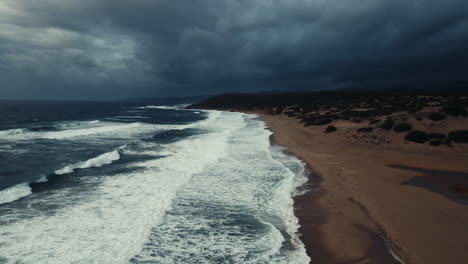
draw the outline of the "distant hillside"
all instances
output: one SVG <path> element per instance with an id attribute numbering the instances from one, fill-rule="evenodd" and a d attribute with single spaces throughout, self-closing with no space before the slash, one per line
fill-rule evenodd
<path id="1" fill-rule="evenodd" d="M 415 90 L 369 91 L 326 91 L 298 93 L 268 94 L 226 94 L 208 98 L 201 101 L 188 107 L 189 108 L 222 109 L 261 109 L 266 110 L 277 107 L 282 107 L 298 105 L 302 108 L 312 110 L 316 109 L 320 106 L 334 106 L 342 108 L 347 105 L 362 103 L 367 103 L 371 107 L 381 107 L 382 103 L 372 103 L 372 101 L 381 99 L 386 101 L 394 107 L 403 110 L 409 110 L 423 103 L 424 100 L 422 96 L 438 96 L 452 98 L 452 101 L 464 96 L 468 96 L 468 88 L 466 89 L 428 90 Z"/>

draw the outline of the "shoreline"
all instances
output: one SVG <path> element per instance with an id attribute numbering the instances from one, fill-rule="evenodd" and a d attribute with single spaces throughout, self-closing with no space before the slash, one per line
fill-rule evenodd
<path id="1" fill-rule="evenodd" d="M 269 115 L 262 111 L 240 111 L 258 115 L 273 133 L 271 143 L 286 147 L 286 151 L 304 161 L 312 173 L 304 188 L 320 186 L 320 191 L 308 193 L 294 197 L 295 213 L 299 220 L 300 226 L 299 233 L 312 263 L 332 264 L 337 263 L 417 264 L 456 263 L 468 257 L 468 253 L 464 253 L 464 245 L 468 245 L 468 230 L 462 226 L 468 219 L 468 214 L 463 206 L 431 191 L 417 186 L 410 186 L 405 182 L 424 174 L 417 171 L 404 170 L 390 165 L 397 165 L 455 171 L 468 171 L 468 166 L 463 161 L 468 159 L 467 152 L 435 152 L 423 155 L 419 152 L 390 148 L 382 149 L 366 144 L 355 144 L 310 128 L 305 128 L 293 118 Z M 446 214 L 452 215 L 453 219 L 439 220 Z M 432 210 L 445 210 L 435 215 Z M 456 240 L 461 234 L 465 237 Z"/>
<path id="2" fill-rule="evenodd" d="M 286 147 L 285 154 L 292 155 L 304 162 L 306 167 L 308 181 L 298 188 L 305 190 L 305 193 L 293 197 L 294 203 L 294 213 L 299 221 L 299 238 L 303 243 L 307 253 L 311 260 L 310 263 L 334 263 L 333 256 L 321 239 L 321 235 L 318 227 L 325 222 L 330 212 L 316 202 L 324 195 L 321 186 L 323 180 L 323 176 L 316 172 L 311 164 L 297 154 L 289 150 L 288 146 L 279 143 L 276 137 L 275 130 L 270 127 L 267 120 L 265 120 L 264 114 L 259 112 L 241 111 L 243 112 L 256 115 L 267 124 L 269 130 L 273 133 L 270 137 L 270 143 Z M 365 252 L 368 256 L 345 263 L 368 263 L 369 257 L 376 258 L 380 262 L 371 262 L 374 263 L 387 263 L 404 264 L 391 247 L 391 242 L 382 234 L 363 229 L 376 244 Z"/>

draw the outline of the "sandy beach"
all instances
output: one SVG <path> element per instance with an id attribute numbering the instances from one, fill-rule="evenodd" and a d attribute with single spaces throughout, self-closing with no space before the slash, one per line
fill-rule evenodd
<path id="1" fill-rule="evenodd" d="M 468 258 L 468 221 L 467 194 L 463 184 L 468 177 L 462 172 L 468 172 L 468 152 L 465 144 L 458 144 L 452 147 L 436 148 L 426 145 L 400 143 L 390 144 L 373 144 L 355 140 L 342 133 L 323 134 L 324 127 L 305 127 L 296 119 L 281 115 L 270 115 L 260 111 L 255 111 L 274 133 L 274 143 L 288 147 L 288 151 L 307 162 L 313 173 L 307 187 L 312 191 L 303 196 L 296 197 L 296 214 L 300 218 L 302 238 L 313 263 L 400 263 L 423 264 L 464 263 Z"/>

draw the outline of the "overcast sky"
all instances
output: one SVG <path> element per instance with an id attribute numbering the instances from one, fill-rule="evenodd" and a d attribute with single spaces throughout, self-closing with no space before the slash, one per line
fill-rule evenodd
<path id="1" fill-rule="evenodd" d="M 468 80 L 468 0 L 0 0 L 0 98 L 33 99 L 112 99 L 134 97 L 209 94 L 229 92 L 284 91 L 345 88 L 349 87 L 380 88 L 414 85 L 420 86 Z"/>

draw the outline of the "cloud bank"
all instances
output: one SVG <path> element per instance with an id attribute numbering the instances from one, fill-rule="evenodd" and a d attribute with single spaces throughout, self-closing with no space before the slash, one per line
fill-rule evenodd
<path id="1" fill-rule="evenodd" d="M 317 90 L 353 87 L 384 89 L 390 87 L 413 86 L 427 86 L 467 80 L 468 64 L 468 2 L 464 0 L 276 0 L 131 0 L 0 0 L 0 98 L 41 99 L 112 99 L 149 96 L 171 96 L 233 92 Z"/>

